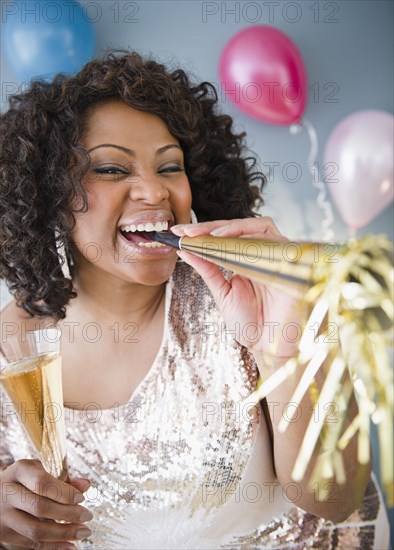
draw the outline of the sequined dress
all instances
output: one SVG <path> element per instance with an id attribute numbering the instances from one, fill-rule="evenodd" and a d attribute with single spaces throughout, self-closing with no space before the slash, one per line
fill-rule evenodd
<path id="1" fill-rule="evenodd" d="M 363 506 L 344 523 L 336 525 L 304 512 L 295 505 L 300 493 L 296 485 L 282 489 L 274 473 L 270 440 L 262 408 L 248 406 L 247 399 L 257 382 L 257 370 L 252 358 L 234 339 L 235 334 L 227 331 L 210 294 L 200 277 L 186 264 L 179 262 L 166 290 L 166 318 L 162 344 L 151 368 L 125 405 L 103 410 L 92 402 L 82 410 L 66 409 L 67 455 L 71 475 L 88 477 L 92 482 L 84 504 L 94 513 L 94 519 L 88 524 L 92 531 L 91 537 L 78 544 L 79 548 L 110 549 L 216 549 L 387 548 L 386 517 L 380 494 L 371 480 Z M 3 400 L 1 461 L 6 464 L 21 458 L 35 457 L 15 414 L 10 414 Z"/>

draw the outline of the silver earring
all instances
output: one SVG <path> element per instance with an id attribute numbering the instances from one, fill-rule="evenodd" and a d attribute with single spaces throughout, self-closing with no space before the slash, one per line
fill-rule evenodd
<path id="1" fill-rule="evenodd" d="M 66 252 L 65 251 L 64 245 L 63 244 L 58 247 L 59 262 L 64 276 L 64 277 L 70 280 L 72 279 L 70 271 L 69 261 L 68 261 Z"/>
<path id="2" fill-rule="evenodd" d="M 197 224 L 198 222 L 195 212 L 194 212 L 192 208 L 191 210 L 191 214 L 190 215 L 191 219 L 191 223 L 193 224 Z"/>
<path id="3" fill-rule="evenodd" d="M 64 277 L 70 280 L 72 279 L 70 271 L 69 261 L 68 260 L 64 244 L 63 242 L 58 242 L 57 245 L 57 250 L 59 261 L 60 266 Z"/>

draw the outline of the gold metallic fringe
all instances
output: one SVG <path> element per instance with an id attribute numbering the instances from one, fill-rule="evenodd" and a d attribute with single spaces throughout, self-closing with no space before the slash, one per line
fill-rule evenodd
<path id="1" fill-rule="evenodd" d="M 317 421 L 312 417 L 305 434 L 292 474 L 295 480 L 302 480 L 318 443 L 319 453 L 312 473 L 311 482 L 333 477 L 337 483 L 345 482 L 345 472 L 341 453 L 356 433 L 358 438 L 358 462 L 365 465 L 370 459 L 369 433 L 371 420 L 377 427 L 380 451 L 380 472 L 389 507 L 394 504 L 393 491 L 393 374 L 390 356 L 393 340 L 393 253 L 391 243 L 383 236 L 367 236 L 357 240 L 353 239 L 339 249 L 329 263 L 322 260 L 313 262 L 310 287 L 303 298 L 311 312 L 301 338 L 298 357 L 290 360 L 266 380 L 258 386 L 252 397 L 256 402 L 263 398 L 299 367 L 304 373 L 290 401 L 299 403 L 308 388 L 319 412 L 326 411 L 326 415 L 320 414 Z M 359 413 L 345 429 L 344 423 L 353 389 L 357 401 Z M 326 422 L 328 412 L 326 403 L 336 403 L 337 422 Z M 319 391 L 315 382 L 315 375 L 320 368 L 325 371 L 324 383 Z M 279 424 L 279 428 L 284 432 L 289 422 Z M 351 377 L 347 383 L 344 377 L 346 369 Z M 325 499 L 324 490 L 318 498 Z"/>

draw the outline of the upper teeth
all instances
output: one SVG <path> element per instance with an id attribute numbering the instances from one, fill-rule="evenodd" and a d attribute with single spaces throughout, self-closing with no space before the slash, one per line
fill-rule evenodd
<path id="1" fill-rule="evenodd" d="M 122 231 L 130 232 L 134 232 L 138 231 L 139 232 L 144 231 L 148 232 L 155 231 L 159 232 L 168 230 L 168 221 L 164 221 L 162 222 L 158 222 L 154 223 L 154 224 L 150 222 L 146 223 L 141 223 L 137 225 L 132 224 L 123 226 L 121 228 Z"/>

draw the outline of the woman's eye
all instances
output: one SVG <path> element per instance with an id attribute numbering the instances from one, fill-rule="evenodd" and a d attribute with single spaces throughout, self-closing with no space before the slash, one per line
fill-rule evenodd
<path id="1" fill-rule="evenodd" d="M 179 172 L 183 172 L 183 168 L 182 168 L 178 165 L 170 165 L 172 166 L 167 166 L 162 168 L 157 171 L 160 173 L 166 173 Z"/>
<path id="2" fill-rule="evenodd" d="M 96 173 L 101 174 L 117 175 L 122 174 L 127 174 L 128 172 L 124 169 L 118 166 L 101 166 L 99 167 L 95 167 L 94 170 Z"/>

